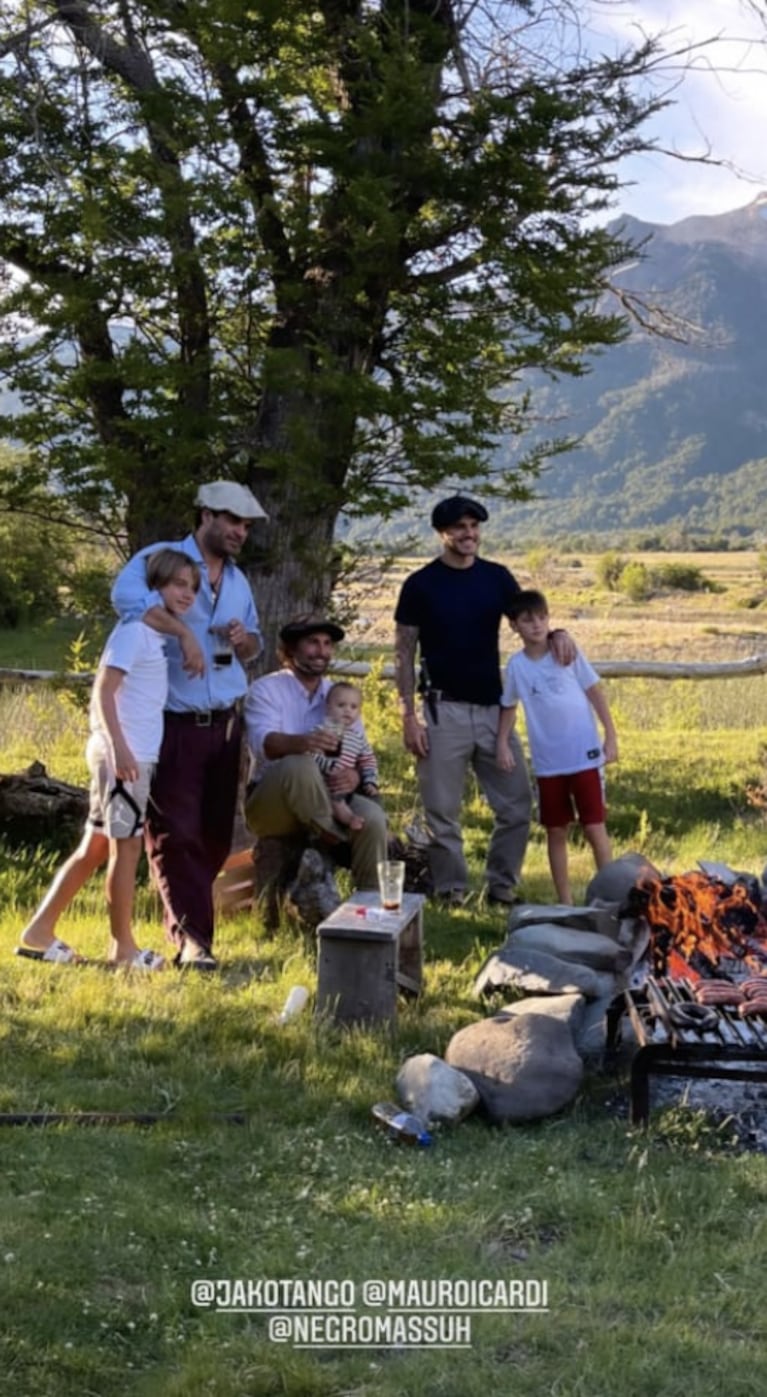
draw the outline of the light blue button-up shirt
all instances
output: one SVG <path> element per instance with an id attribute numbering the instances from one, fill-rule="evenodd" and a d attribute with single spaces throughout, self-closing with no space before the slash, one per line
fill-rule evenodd
<path id="1" fill-rule="evenodd" d="M 168 710 L 177 712 L 210 710 L 230 707 L 247 692 L 246 672 L 235 655 L 230 666 L 216 669 L 213 664 L 214 637 L 210 632 L 211 626 L 222 626 L 233 620 L 240 621 L 248 632 L 261 637 L 258 616 L 250 587 L 245 576 L 230 559 L 225 559 L 217 595 L 213 592 L 205 563 L 194 535 L 190 534 L 182 541 L 153 543 L 135 554 L 118 574 L 112 590 L 112 603 L 123 620 L 141 618 L 151 606 L 164 606 L 162 595 L 147 588 L 145 559 L 162 548 L 171 548 L 185 553 L 200 566 L 201 584 L 192 607 L 184 614 L 183 621 L 196 637 L 205 656 L 206 670 L 201 677 L 191 677 L 183 671 L 181 646 L 175 637 L 165 637 L 168 666 Z"/>

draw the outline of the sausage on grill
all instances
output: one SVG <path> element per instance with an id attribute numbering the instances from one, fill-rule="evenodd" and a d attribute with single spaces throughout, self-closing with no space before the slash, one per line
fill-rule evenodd
<path id="1" fill-rule="evenodd" d="M 763 996 L 759 998 L 753 998 L 745 1000 L 738 1008 L 738 1014 L 742 1017 L 767 1017 L 767 996 Z"/>
<path id="2" fill-rule="evenodd" d="M 740 988 L 726 982 L 704 982 L 695 989 L 695 999 L 699 1004 L 715 1006 L 737 1006 L 743 1002 L 744 995 Z"/>
<path id="3" fill-rule="evenodd" d="M 747 999 L 763 995 L 767 995 L 767 977 L 754 977 L 741 982 L 739 987 Z"/>

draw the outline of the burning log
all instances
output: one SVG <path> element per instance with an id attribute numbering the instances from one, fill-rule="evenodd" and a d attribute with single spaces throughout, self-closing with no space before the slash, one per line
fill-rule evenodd
<path id="1" fill-rule="evenodd" d="M 721 974 L 722 963 L 734 961 L 757 971 L 767 964 L 767 920 L 756 880 L 726 882 L 696 871 L 685 874 L 656 880 L 643 880 L 637 891 L 637 898 L 650 928 L 653 972 L 656 976 L 686 977 L 692 981 Z"/>

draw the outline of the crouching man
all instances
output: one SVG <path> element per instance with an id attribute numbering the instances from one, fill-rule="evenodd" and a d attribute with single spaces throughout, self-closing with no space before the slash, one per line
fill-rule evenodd
<path id="1" fill-rule="evenodd" d="M 360 775 L 354 766 L 340 766 L 338 771 L 324 778 L 314 755 L 338 751 L 338 736 L 324 726 L 326 695 L 332 684 L 326 676 L 334 654 L 335 644 L 344 638 L 344 631 L 333 622 L 307 617 L 285 624 L 280 633 L 282 668 L 253 682 L 245 700 L 244 716 L 250 750 L 255 763 L 255 778 L 246 803 L 246 817 L 250 830 L 261 840 L 276 837 L 316 836 L 332 850 L 350 844 L 352 880 L 356 889 L 374 889 L 377 885 L 377 861 L 386 858 L 387 834 L 385 814 L 377 802 L 359 794 Z M 362 823 L 357 829 L 334 820 L 331 800 L 345 798 Z"/>

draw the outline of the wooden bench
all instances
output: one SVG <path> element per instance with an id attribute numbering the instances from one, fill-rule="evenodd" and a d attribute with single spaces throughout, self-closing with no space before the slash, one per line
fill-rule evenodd
<path id="1" fill-rule="evenodd" d="M 317 1012 L 339 1023 L 396 1023 L 398 990 L 417 996 L 422 989 L 423 966 L 423 895 L 405 893 L 400 911 L 382 913 L 378 892 L 357 892 L 318 926 L 318 973 Z"/>

